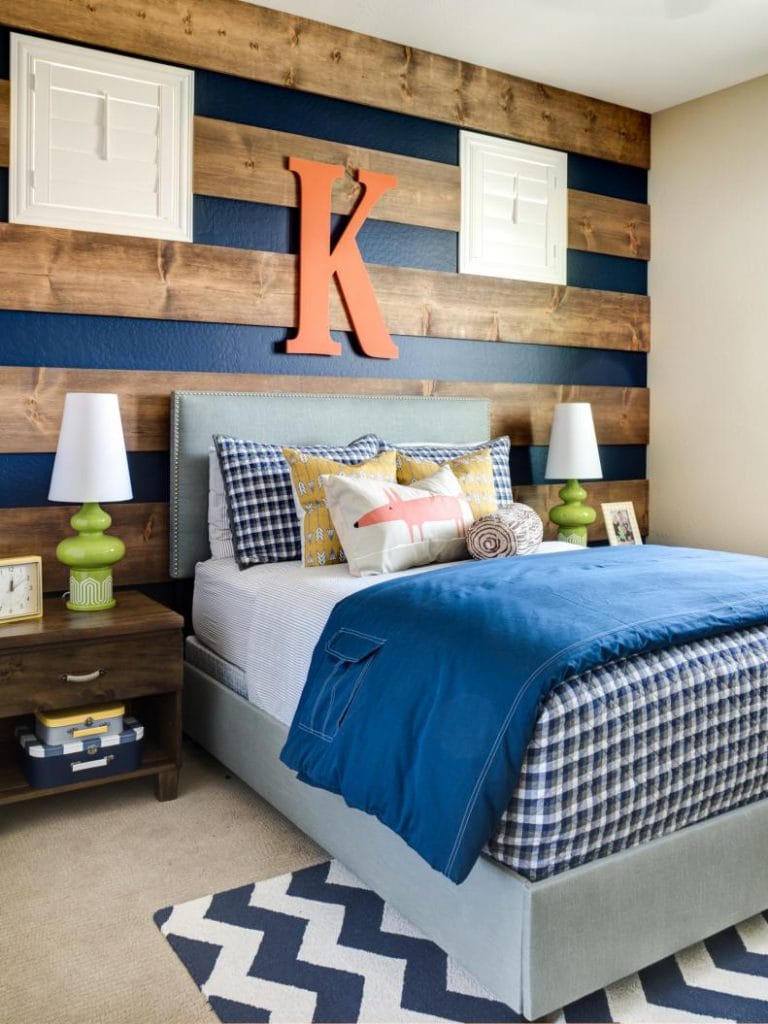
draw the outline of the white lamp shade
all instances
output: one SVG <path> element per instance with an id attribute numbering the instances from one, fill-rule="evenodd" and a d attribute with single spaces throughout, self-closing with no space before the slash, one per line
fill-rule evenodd
<path id="1" fill-rule="evenodd" d="M 547 463 L 545 473 L 546 478 L 558 480 L 579 479 L 602 479 L 602 471 L 590 403 L 563 403 L 555 406 Z"/>
<path id="2" fill-rule="evenodd" d="M 49 500 L 75 503 L 120 501 L 132 499 L 132 492 L 117 394 L 69 393 L 65 397 L 64 409 L 49 493 Z"/>

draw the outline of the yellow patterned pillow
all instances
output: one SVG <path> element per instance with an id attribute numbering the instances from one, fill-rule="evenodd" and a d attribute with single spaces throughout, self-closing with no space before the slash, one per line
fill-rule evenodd
<path id="1" fill-rule="evenodd" d="M 410 487 L 420 480 L 433 475 L 442 466 L 449 466 L 457 478 L 472 510 L 475 519 L 496 511 L 497 507 L 493 476 L 493 468 L 490 449 L 484 449 L 441 462 L 424 459 L 415 459 L 396 451 L 397 483 Z"/>
<path id="2" fill-rule="evenodd" d="M 346 561 L 338 536 L 327 507 L 325 492 L 319 478 L 322 474 L 392 482 L 396 482 L 396 452 L 386 451 L 368 461 L 352 465 L 346 465 L 327 458 L 309 455 L 300 449 L 283 448 L 282 453 L 290 468 L 294 499 L 300 524 L 303 564 L 307 567 L 319 567 L 337 564 Z"/>

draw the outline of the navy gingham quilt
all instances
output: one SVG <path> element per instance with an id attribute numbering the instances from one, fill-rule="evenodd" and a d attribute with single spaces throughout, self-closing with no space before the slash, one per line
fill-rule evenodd
<path id="1" fill-rule="evenodd" d="M 294 500 L 289 467 L 282 454 L 282 446 L 216 435 L 214 440 L 223 478 L 237 562 L 241 569 L 253 565 L 301 559 L 301 535 Z M 379 439 L 374 435 L 366 435 L 346 446 L 302 446 L 302 451 L 347 465 L 363 462 L 379 454 Z"/>
<path id="2" fill-rule="evenodd" d="M 561 682 L 547 696 L 526 754 L 517 788 L 486 853 L 534 882 L 768 796 L 768 626 L 761 625 L 610 663 Z"/>
<path id="3" fill-rule="evenodd" d="M 460 885 L 495 832 L 518 787 L 526 754 L 546 695 L 565 680 L 647 652 L 683 648 L 704 639 L 768 624 L 768 559 L 720 551 L 651 545 L 587 549 L 580 553 L 459 563 L 413 577 L 389 579 L 348 596 L 337 603 L 315 648 L 304 690 L 280 757 L 304 782 L 341 794 L 349 805 L 372 814 L 404 839 L 428 863 Z M 625 777 L 623 815 L 635 818 L 631 787 L 647 794 L 636 822 L 685 802 L 685 793 L 666 792 L 669 770 L 688 751 L 688 736 L 675 721 L 668 736 L 674 754 L 660 779 L 647 779 L 643 745 L 646 731 L 641 720 L 627 758 L 639 777 Z M 730 702 L 724 693 L 732 679 L 738 696 L 744 661 L 727 654 L 704 724 L 706 743 L 698 748 L 686 783 L 696 801 L 700 795 L 694 787 L 718 747 L 722 725 L 730 721 Z M 717 792 L 701 795 L 705 816 L 717 810 Z M 743 730 L 747 747 L 753 726 Z M 413 686 L 413 680 L 429 680 L 429 685 Z"/>

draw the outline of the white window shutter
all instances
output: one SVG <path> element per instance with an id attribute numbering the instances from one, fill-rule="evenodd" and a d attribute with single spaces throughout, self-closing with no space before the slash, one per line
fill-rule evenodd
<path id="1" fill-rule="evenodd" d="M 74 46 L 13 34 L 11 72 L 13 97 L 10 198 L 10 220 L 14 222 L 184 240 L 192 240 L 192 130 L 193 72 Z"/>
<path id="2" fill-rule="evenodd" d="M 561 152 L 463 131 L 460 140 L 461 186 L 461 218 L 459 272 L 564 284 L 566 279 L 567 221 L 567 155 Z"/>

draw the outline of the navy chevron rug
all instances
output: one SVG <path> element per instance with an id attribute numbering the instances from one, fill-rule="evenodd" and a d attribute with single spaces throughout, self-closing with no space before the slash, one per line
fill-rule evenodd
<path id="1" fill-rule="evenodd" d="M 430 941 L 336 861 L 329 861 L 297 872 L 159 910 L 155 915 L 156 923 L 222 1022 L 282 1024 L 419 1021 L 500 1022 L 525 1020 L 494 997 Z M 554 1022 L 653 1022 L 712 1021 L 768 1022 L 768 914 L 762 914 L 573 1004 L 551 1017 Z"/>

